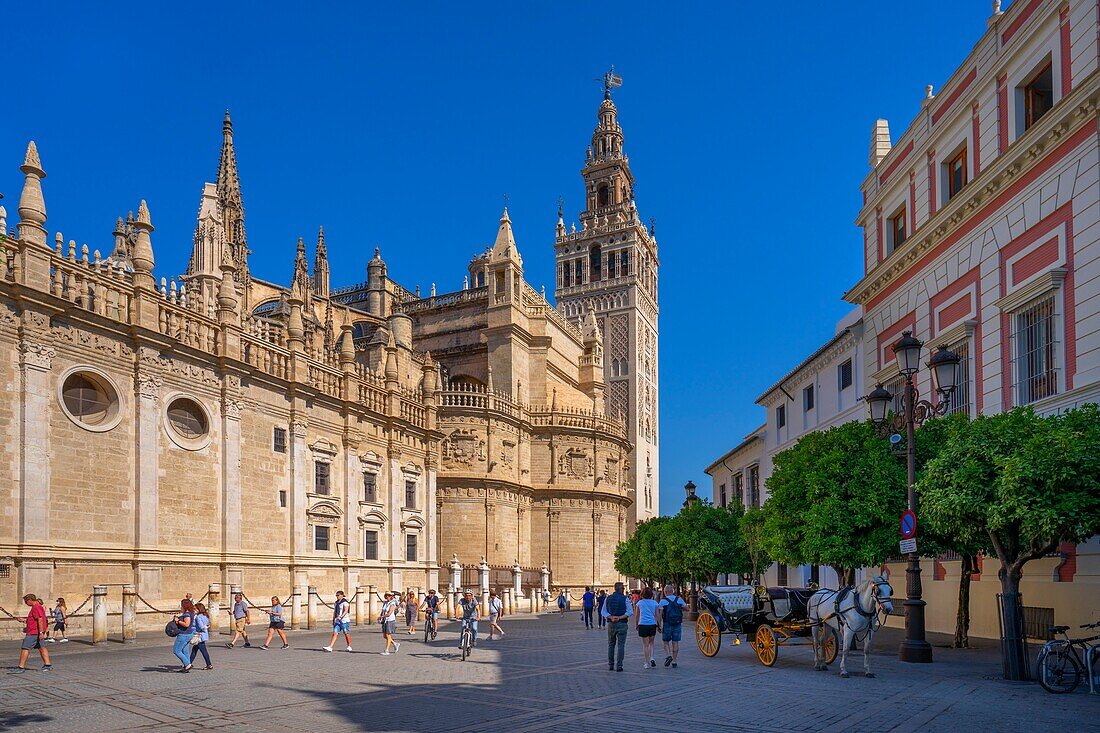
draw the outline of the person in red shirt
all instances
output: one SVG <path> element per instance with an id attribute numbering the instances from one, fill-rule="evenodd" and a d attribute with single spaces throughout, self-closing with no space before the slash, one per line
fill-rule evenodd
<path id="1" fill-rule="evenodd" d="M 23 598 L 25 604 L 31 608 L 25 620 L 25 635 L 22 645 L 18 667 L 15 673 L 24 673 L 31 649 L 38 649 L 43 662 L 42 672 L 51 672 L 52 667 L 46 646 L 43 642 L 47 638 L 48 626 L 46 611 L 41 602 L 32 594 L 27 594 Z"/>

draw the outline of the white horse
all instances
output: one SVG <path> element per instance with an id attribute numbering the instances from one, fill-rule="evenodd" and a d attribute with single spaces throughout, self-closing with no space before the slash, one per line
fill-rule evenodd
<path id="1" fill-rule="evenodd" d="M 869 678 L 876 676 L 869 670 L 868 655 L 875 631 L 882 625 L 883 613 L 888 614 L 892 611 L 892 588 L 884 576 L 877 576 L 865 580 L 857 586 L 847 586 L 839 591 L 824 589 L 816 592 L 807 603 L 808 620 L 813 624 L 812 634 L 815 656 L 815 670 L 827 671 L 822 633 L 824 623 L 835 618 L 841 628 L 840 673 L 841 678 L 850 678 L 846 666 L 846 654 L 854 638 L 861 634 L 866 635 L 863 651 L 865 676 Z"/>

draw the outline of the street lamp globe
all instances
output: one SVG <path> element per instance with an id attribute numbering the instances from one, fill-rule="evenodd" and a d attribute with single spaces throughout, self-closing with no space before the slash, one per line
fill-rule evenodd
<path id="1" fill-rule="evenodd" d="M 906 376 L 911 376 L 917 373 L 920 367 L 920 359 L 923 342 L 913 336 L 911 331 L 904 331 L 901 339 L 892 346 L 901 373 Z"/>
<path id="2" fill-rule="evenodd" d="M 958 367 L 961 361 L 958 355 L 950 351 L 944 346 L 940 346 L 938 350 L 932 355 L 927 366 L 932 370 L 937 390 L 946 398 L 950 396 L 958 386 Z"/>
<path id="3" fill-rule="evenodd" d="M 865 398 L 868 404 L 872 422 L 878 424 L 885 422 L 891 404 L 893 400 L 893 394 L 880 383 L 879 383 L 873 391 Z"/>
<path id="4" fill-rule="evenodd" d="M 696 494 L 696 486 L 690 479 L 685 485 L 686 498 L 684 502 L 685 506 L 695 501 L 699 500 Z"/>

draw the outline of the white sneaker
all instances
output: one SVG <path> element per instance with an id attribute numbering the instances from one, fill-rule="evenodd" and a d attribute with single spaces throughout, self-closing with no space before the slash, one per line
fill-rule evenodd
<path id="1" fill-rule="evenodd" d="M 380 654 L 383 656 L 389 656 L 391 652 L 385 651 Z"/>
<path id="2" fill-rule="evenodd" d="M 62 638 L 60 641 L 60 643 L 67 643 L 69 640 L 66 638 Z"/>
<path id="3" fill-rule="evenodd" d="M 399 651 L 400 645 L 400 643 L 396 643 L 395 641 L 394 651 L 395 653 Z"/>
<path id="4" fill-rule="evenodd" d="M 48 643 L 54 643 L 58 640 L 51 638 L 47 639 Z"/>
<path id="5" fill-rule="evenodd" d="M 345 651 L 351 653 L 353 650 L 351 646 L 347 646 Z"/>
<path id="6" fill-rule="evenodd" d="M 330 646 L 323 646 L 322 649 L 326 652 L 332 652 L 333 648 Z"/>

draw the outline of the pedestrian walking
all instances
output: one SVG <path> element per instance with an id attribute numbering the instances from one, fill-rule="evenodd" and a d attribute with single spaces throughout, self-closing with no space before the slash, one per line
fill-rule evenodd
<path id="1" fill-rule="evenodd" d="M 38 650 L 43 663 L 42 672 L 48 672 L 53 671 L 45 641 L 48 635 L 48 624 L 46 612 L 44 607 L 34 594 L 27 594 L 23 598 L 25 604 L 29 607 L 29 612 L 24 621 L 24 637 L 21 648 L 18 667 L 12 672 L 18 674 L 26 673 L 25 667 L 31 650 Z"/>
<path id="2" fill-rule="evenodd" d="M 203 670 L 212 670 L 213 666 L 208 652 L 207 643 L 209 639 L 209 617 L 207 609 L 202 602 L 195 604 L 194 627 L 195 632 L 191 642 L 190 661 L 192 666 L 197 655 L 201 653 L 206 664 Z"/>
<path id="3" fill-rule="evenodd" d="M 274 634 L 278 634 L 283 643 L 281 649 L 288 649 L 289 645 L 285 631 L 284 610 L 278 597 L 274 595 L 271 599 L 272 605 L 269 614 L 269 627 L 265 641 L 260 649 L 267 650 Z"/>
<path id="4" fill-rule="evenodd" d="M 582 597 L 582 616 L 586 629 L 593 629 L 593 617 L 595 606 L 595 595 L 589 586 L 585 586 L 585 591 Z"/>
<path id="5" fill-rule="evenodd" d="M 487 610 L 489 615 L 489 639 L 492 639 L 495 630 L 500 637 L 504 637 L 504 633 L 498 622 L 503 615 L 503 604 L 496 591 L 492 591 L 489 598 Z"/>
<path id="6" fill-rule="evenodd" d="M 607 622 L 608 648 L 608 661 L 609 671 L 623 671 L 626 638 L 628 627 L 628 619 L 632 617 L 634 612 L 632 607 L 623 591 L 625 587 L 621 581 L 614 584 L 614 592 L 607 597 L 602 612 Z"/>
<path id="7" fill-rule="evenodd" d="M 607 594 L 602 588 L 596 595 L 596 616 L 598 620 L 598 624 L 599 628 L 604 628 L 606 624 L 606 621 L 602 613 L 603 607 L 606 600 Z"/>
<path id="8" fill-rule="evenodd" d="M 666 658 L 664 662 L 664 667 L 677 667 L 679 644 L 682 634 L 683 610 L 686 606 L 685 601 L 675 593 L 675 588 L 670 584 L 664 587 L 664 597 L 658 605 L 658 622 L 662 627 L 662 639 Z"/>
<path id="9" fill-rule="evenodd" d="M 414 591 L 409 590 L 405 598 L 404 606 L 407 629 L 407 633 L 411 635 L 415 633 L 415 629 L 419 606 L 418 600 Z"/>
<path id="10" fill-rule="evenodd" d="M 64 597 L 58 597 L 52 613 L 54 623 L 53 634 L 47 639 L 51 643 L 58 642 L 63 643 L 68 642 L 66 630 L 67 616 L 67 607 Z M 59 632 L 61 636 L 60 640 L 54 637 Z"/>
<path id="11" fill-rule="evenodd" d="M 648 669 L 658 666 L 653 658 L 653 651 L 658 625 L 656 613 L 658 605 L 651 588 L 647 587 L 642 592 L 642 596 L 636 606 L 635 626 L 642 644 L 643 660 L 643 666 Z"/>
<path id="12" fill-rule="evenodd" d="M 173 617 L 177 630 L 173 645 L 173 654 L 182 662 L 182 668 L 177 672 L 189 673 L 192 667 L 190 652 L 191 641 L 195 634 L 194 618 L 195 614 L 195 606 L 189 599 L 183 599 L 180 604 L 181 612 Z"/>
<path id="13" fill-rule="evenodd" d="M 398 609 L 400 605 L 395 593 L 388 592 L 384 593 L 384 601 L 380 613 L 379 620 L 386 645 L 381 655 L 386 656 L 390 655 L 390 647 L 392 646 L 395 654 L 399 650 L 400 644 L 393 639 L 396 630 Z"/>
<path id="14" fill-rule="evenodd" d="M 333 632 L 328 645 L 321 648 L 327 652 L 333 652 L 333 646 L 340 634 L 343 634 L 346 642 L 346 652 L 352 652 L 350 629 L 350 604 L 347 600 L 343 591 L 336 592 L 336 600 L 333 607 Z"/>
<path id="15" fill-rule="evenodd" d="M 230 642 L 226 643 L 227 648 L 233 649 L 239 636 L 243 638 L 245 647 L 252 647 L 248 639 L 247 627 L 250 623 L 250 610 L 249 606 L 244 599 L 243 594 L 237 593 L 234 597 L 234 603 L 231 609 L 233 621 L 233 634 Z M 190 602 L 190 598 L 185 600 Z"/>
<path id="16" fill-rule="evenodd" d="M 564 617 L 565 612 L 567 605 L 567 601 L 566 592 L 563 588 L 559 593 L 557 600 L 557 604 L 559 611 L 559 616 Z"/>

